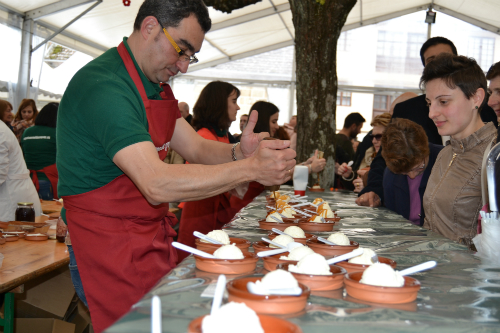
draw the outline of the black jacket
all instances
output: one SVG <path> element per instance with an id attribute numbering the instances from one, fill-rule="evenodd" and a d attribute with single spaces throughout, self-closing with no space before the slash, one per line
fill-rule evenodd
<path id="1" fill-rule="evenodd" d="M 410 198 L 408 182 L 406 175 L 395 174 L 386 167 L 383 178 L 384 202 L 387 208 L 403 216 L 404 218 L 409 219 L 410 209 Z M 420 226 L 423 225 L 425 214 L 423 207 L 423 197 L 430 174 L 433 166 L 439 153 L 444 147 L 440 145 L 429 143 L 430 154 L 428 164 L 423 174 L 419 188 L 419 192 L 421 203 Z"/>

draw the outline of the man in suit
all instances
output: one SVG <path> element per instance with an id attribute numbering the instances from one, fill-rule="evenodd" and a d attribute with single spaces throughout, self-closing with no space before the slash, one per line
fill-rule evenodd
<path id="1" fill-rule="evenodd" d="M 429 118 L 429 108 L 425 100 L 425 95 L 421 95 L 396 105 L 394 109 L 393 118 L 403 118 L 411 120 L 422 126 L 427 134 L 429 142 L 440 145 L 443 144 L 442 139 L 438 132 L 433 120 Z M 381 148 L 373 161 L 371 167 L 368 177 L 368 185 L 360 192 L 356 204 L 363 206 L 377 207 L 383 204 L 383 176 L 386 165 L 381 153 Z M 442 53 L 451 53 L 457 56 L 457 50 L 454 44 L 449 40 L 443 37 L 434 37 L 427 40 L 422 46 L 420 52 L 421 59 L 424 67 L 438 55 Z M 489 107 L 485 106 L 481 113 L 481 117 L 484 122 L 494 121 L 496 127 L 498 125 L 497 118 L 494 111 Z"/>

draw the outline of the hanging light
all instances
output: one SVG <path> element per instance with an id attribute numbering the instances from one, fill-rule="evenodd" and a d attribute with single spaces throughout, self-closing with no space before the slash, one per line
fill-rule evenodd
<path id="1" fill-rule="evenodd" d="M 436 19 L 436 12 L 432 11 L 432 9 L 429 9 L 426 13 L 425 23 L 435 23 Z"/>

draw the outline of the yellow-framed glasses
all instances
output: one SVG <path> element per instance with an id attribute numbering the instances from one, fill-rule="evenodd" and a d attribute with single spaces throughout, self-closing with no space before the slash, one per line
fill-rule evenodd
<path id="1" fill-rule="evenodd" d="M 194 56 L 189 56 L 182 50 L 180 48 L 167 31 L 163 26 L 158 19 L 158 22 L 162 29 L 165 35 L 178 54 L 180 61 L 184 62 L 189 60 L 189 64 L 193 64 L 198 63 L 199 60 L 193 55 Z"/>

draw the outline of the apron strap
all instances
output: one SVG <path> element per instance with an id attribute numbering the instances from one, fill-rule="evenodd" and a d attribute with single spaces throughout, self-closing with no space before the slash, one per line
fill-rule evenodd
<path id="1" fill-rule="evenodd" d="M 144 88 L 142 81 L 133 61 L 125 46 L 122 41 L 117 48 L 118 52 L 122 59 L 128 72 L 139 92 L 143 102 L 149 101 Z"/>

